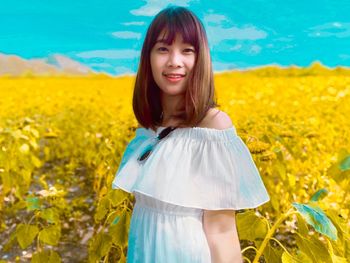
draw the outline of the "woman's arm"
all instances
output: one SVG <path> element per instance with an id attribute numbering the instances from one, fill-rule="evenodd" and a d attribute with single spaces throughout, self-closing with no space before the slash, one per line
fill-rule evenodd
<path id="1" fill-rule="evenodd" d="M 204 210 L 203 217 L 203 228 L 209 245 L 211 256 L 211 263 L 241 263 L 243 262 L 238 234 L 236 229 L 235 212 L 234 210 Z"/>
<path id="2" fill-rule="evenodd" d="M 203 217 L 203 226 L 210 249 L 212 261 L 212 263 L 242 263 L 243 261 L 241 251 L 240 244 L 236 227 L 235 216 L 235 210 L 204 210 Z M 226 129 L 232 127 L 232 122 L 228 114 L 222 111 L 218 111 L 215 109 L 210 109 L 202 122 L 201 121 L 200 127 L 204 127 L 218 129 Z"/>

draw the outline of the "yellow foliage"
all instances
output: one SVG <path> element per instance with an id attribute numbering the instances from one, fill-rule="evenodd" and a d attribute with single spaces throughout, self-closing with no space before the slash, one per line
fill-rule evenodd
<path id="1" fill-rule="evenodd" d="M 0 184 L 3 190 L 0 194 L 0 199 L 9 202 L 14 199 L 13 192 L 19 197 L 24 196 L 28 190 L 29 182 L 36 169 L 43 168 L 37 182 L 43 189 L 36 192 L 40 197 L 61 196 L 62 189 L 67 181 L 74 185 L 83 168 L 89 168 L 89 173 L 81 174 L 89 179 L 90 193 L 101 199 L 108 194 L 126 144 L 134 134 L 137 124 L 132 109 L 132 100 L 134 77 L 114 78 L 102 75 L 98 77 L 80 77 L 4 78 L 0 79 L 1 110 L 0 115 Z M 348 194 L 349 180 L 342 181 L 342 177 L 333 178 L 327 171 L 338 159 L 340 149 L 350 149 L 350 77 L 345 75 L 314 75 L 321 68 L 316 64 L 303 76 L 273 76 L 273 70 L 259 71 L 255 74 L 215 74 L 215 85 L 220 109 L 229 114 L 238 133 L 247 144 L 256 162 L 265 184 L 271 197 L 271 202 L 262 208 L 270 220 L 276 218 L 294 202 L 306 203 L 318 189 L 325 188 L 330 192 L 322 201 L 322 209 L 331 208 L 340 212 L 349 223 Z M 106 203 L 98 219 L 102 220 L 109 211 L 111 203 Z M 54 204 L 63 211 L 66 206 L 60 199 Z M 130 203 L 123 203 L 123 211 L 129 211 Z M 50 177 L 55 186 L 45 182 Z M 87 183 L 83 181 L 80 188 L 87 187 Z M 11 189 L 22 189 L 18 193 Z M 284 254 L 285 259 L 290 255 Z M 28 169 L 24 173 L 21 169 Z"/>

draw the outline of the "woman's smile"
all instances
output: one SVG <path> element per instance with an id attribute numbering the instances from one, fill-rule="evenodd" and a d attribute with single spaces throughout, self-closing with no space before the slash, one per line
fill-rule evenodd
<path id="1" fill-rule="evenodd" d="M 163 74 L 163 75 L 168 81 L 172 83 L 176 83 L 184 79 L 185 77 L 185 75 L 181 74 Z"/>
<path id="2" fill-rule="evenodd" d="M 192 70 L 194 66 L 196 55 L 194 47 L 188 43 L 184 43 L 181 35 L 177 34 L 172 44 L 168 45 L 165 41 L 164 30 L 159 36 L 156 43 L 152 49 L 151 54 L 151 66 L 154 79 L 161 91 L 169 95 L 178 95 L 182 94 L 186 91 L 188 79 L 188 75 Z"/>

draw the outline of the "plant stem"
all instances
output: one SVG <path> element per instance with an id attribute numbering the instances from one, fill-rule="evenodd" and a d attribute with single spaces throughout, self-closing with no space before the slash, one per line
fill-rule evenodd
<path id="1" fill-rule="evenodd" d="M 299 213 L 292 208 L 290 208 L 287 212 L 281 215 L 281 216 L 272 227 L 268 232 L 259 248 L 255 257 L 253 263 L 258 263 L 258 261 L 262 254 L 269 240 L 276 230 L 281 223 L 292 214 Z"/>
<path id="2" fill-rule="evenodd" d="M 243 259 L 247 261 L 248 263 L 252 263 L 251 262 L 247 257 L 243 256 Z"/>
<path id="3" fill-rule="evenodd" d="M 249 247 L 245 247 L 241 252 L 242 254 L 249 249 L 252 249 L 256 251 L 257 253 L 257 249 L 253 246 L 247 246 Z"/>
<path id="4" fill-rule="evenodd" d="M 291 257 L 293 256 L 288 252 L 288 251 L 281 243 L 281 242 L 276 239 L 277 238 L 272 237 L 269 239 L 276 241 L 274 242 L 278 243 L 281 248 Z"/>

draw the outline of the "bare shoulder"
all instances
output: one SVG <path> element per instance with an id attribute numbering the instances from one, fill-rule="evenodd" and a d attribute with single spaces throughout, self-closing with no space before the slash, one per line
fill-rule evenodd
<path id="1" fill-rule="evenodd" d="M 200 124 L 199 127 L 207 128 L 211 128 L 220 130 L 230 128 L 234 125 L 233 124 L 230 117 L 227 113 L 216 108 L 211 108 L 213 109 L 208 110 L 207 114 Z"/>

